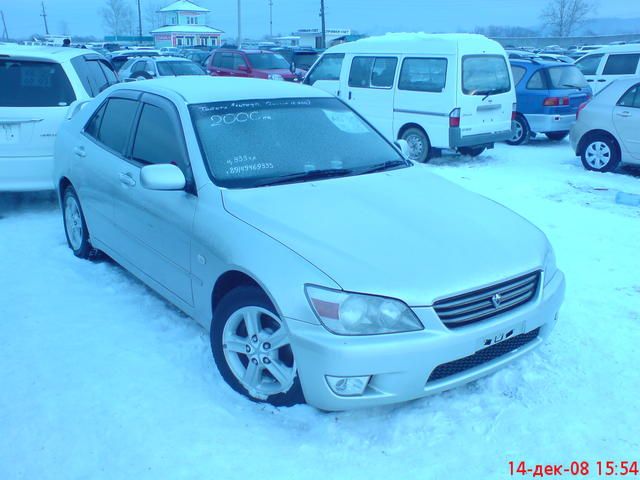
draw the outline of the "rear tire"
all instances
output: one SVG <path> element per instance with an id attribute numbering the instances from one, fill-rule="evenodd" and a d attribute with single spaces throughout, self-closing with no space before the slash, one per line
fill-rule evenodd
<path id="1" fill-rule="evenodd" d="M 403 132 L 401 139 L 404 139 L 409 145 L 409 159 L 419 163 L 424 163 L 429 161 L 431 157 L 431 145 L 428 137 L 424 131 L 420 128 L 412 127 Z"/>
<path id="2" fill-rule="evenodd" d="M 92 258 L 97 254 L 97 250 L 93 248 L 90 242 L 89 235 L 85 219 L 77 194 L 72 186 L 68 186 L 63 193 L 62 210 L 63 208 L 63 218 L 65 233 L 68 245 L 76 257 L 86 259 Z"/>
<path id="3" fill-rule="evenodd" d="M 216 306 L 210 330 L 210 341 L 214 360 L 219 371 L 226 383 L 237 392 L 256 402 L 265 402 L 275 406 L 290 406 L 305 402 L 290 342 L 290 337 L 287 327 L 279 316 L 267 295 L 256 286 L 241 286 L 226 294 Z"/>
<path id="4" fill-rule="evenodd" d="M 523 115 L 517 114 L 515 119 L 513 120 L 512 131 L 513 135 L 512 135 L 511 139 L 506 141 L 507 144 L 517 146 L 526 143 L 530 139 L 531 132 L 527 122 Z"/>
<path id="5" fill-rule="evenodd" d="M 581 160 L 584 168 L 591 171 L 604 172 L 609 172 L 615 170 L 618 166 L 621 160 L 621 156 L 619 146 L 614 138 L 604 133 L 596 133 L 589 136 L 584 143 L 581 155 Z"/>
<path id="6" fill-rule="evenodd" d="M 561 131 L 557 132 L 549 132 L 545 133 L 546 136 L 549 140 L 554 141 L 560 141 L 564 139 L 569 135 L 569 131 Z"/>
<path id="7" fill-rule="evenodd" d="M 483 153 L 486 149 L 485 147 L 459 147 L 458 152 L 462 155 L 464 155 L 472 157 L 476 157 Z"/>

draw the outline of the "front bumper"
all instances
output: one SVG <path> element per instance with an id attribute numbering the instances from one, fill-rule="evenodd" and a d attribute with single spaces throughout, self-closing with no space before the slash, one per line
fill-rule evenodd
<path id="1" fill-rule="evenodd" d="M 0 192 L 19 192 L 53 190 L 54 189 L 53 174 L 53 165 L 54 161 L 52 156 L 39 156 L 35 157 L 0 157 Z"/>
<path id="2" fill-rule="evenodd" d="M 565 131 L 569 131 L 577 119 L 575 113 L 568 115 L 558 115 L 536 114 L 525 114 L 526 119 L 532 132 L 541 133 Z"/>
<path id="3" fill-rule="evenodd" d="M 446 328 L 431 307 L 413 308 L 425 327 L 423 331 L 388 335 L 348 337 L 330 334 L 323 326 L 287 319 L 292 338 L 292 345 L 305 398 L 308 403 L 323 410 L 341 410 L 390 404 L 414 399 L 453 388 L 489 374 L 538 346 L 546 339 L 557 321 L 557 314 L 563 299 L 565 284 L 564 275 L 559 270 L 532 302 L 497 317 L 453 330 Z M 530 332 L 540 327 L 538 338 L 504 355 L 470 369 L 427 383 L 429 377 L 436 367 L 474 354 L 484 348 L 486 340 L 498 337 L 511 329 L 518 334 Z M 371 379 L 362 396 L 345 397 L 336 394 L 328 387 L 326 375 L 343 377 L 372 375 Z"/>
<path id="4" fill-rule="evenodd" d="M 510 139 L 513 134 L 511 129 L 497 132 L 463 136 L 461 134 L 461 129 L 457 127 L 449 128 L 449 147 L 454 150 L 461 147 L 492 147 L 494 143 L 503 142 Z"/>

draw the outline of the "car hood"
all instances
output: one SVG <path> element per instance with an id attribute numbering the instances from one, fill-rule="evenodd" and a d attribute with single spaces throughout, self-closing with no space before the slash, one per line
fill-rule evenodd
<path id="1" fill-rule="evenodd" d="M 260 230 L 304 257 L 331 278 L 345 290 L 400 298 L 412 306 L 429 306 L 437 299 L 503 280 L 541 267 L 546 253 L 547 241 L 543 233 L 523 218 L 495 202 L 466 190 L 428 172 L 424 165 L 409 168 L 365 175 L 249 189 L 230 189 L 223 192 L 224 206 L 229 213 Z M 287 266 L 281 264 L 282 274 L 286 276 Z"/>

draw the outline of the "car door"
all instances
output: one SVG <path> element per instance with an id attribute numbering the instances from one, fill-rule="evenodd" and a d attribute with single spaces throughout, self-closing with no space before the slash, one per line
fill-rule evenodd
<path id="1" fill-rule="evenodd" d="M 165 290 L 187 305 L 192 305 L 190 256 L 192 223 L 197 203 L 197 199 L 180 120 L 175 106 L 167 99 L 151 94 L 144 94 L 141 99 L 141 107 L 126 161 L 121 159 L 119 175 L 121 187 L 114 199 L 114 222 L 122 233 L 125 246 L 120 253 L 155 286 Z M 145 189 L 140 183 L 140 171 L 145 165 L 171 163 L 181 167 L 187 181 L 187 189 L 179 191 L 156 191 Z"/>
<path id="2" fill-rule="evenodd" d="M 339 96 L 341 89 L 340 83 L 342 67 L 345 56 L 344 54 L 324 54 L 313 66 L 305 78 L 304 83 L 321 89 L 333 95 Z"/>
<path id="3" fill-rule="evenodd" d="M 347 85 L 348 89 L 341 91 L 341 97 L 386 137 L 392 140 L 393 134 L 394 86 L 398 61 L 396 56 L 354 56 L 351 63 Z"/>
<path id="4" fill-rule="evenodd" d="M 247 63 L 246 59 L 243 54 L 237 53 L 233 53 L 233 63 L 232 76 L 241 77 L 250 77 L 250 68 Z"/>
<path id="5" fill-rule="evenodd" d="M 617 79 L 632 76 L 637 74 L 640 61 L 640 53 L 610 53 L 605 60 L 601 75 L 598 76 L 596 80 L 599 90 L 603 88 L 608 84 Z"/>
<path id="6" fill-rule="evenodd" d="M 113 208 L 114 198 L 122 188 L 120 184 L 120 172 L 138 108 L 139 92 L 120 90 L 106 99 L 90 118 L 73 148 L 72 170 L 74 174 L 74 184 L 83 208 L 92 240 L 97 240 L 112 250 L 119 251 L 123 250 L 122 237 L 114 227 Z"/>
<path id="7" fill-rule="evenodd" d="M 636 159 L 640 159 L 640 136 L 638 132 L 640 132 L 640 84 L 636 84 L 623 95 L 617 103 L 613 111 L 613 122 L 617 133 L 627 151 Z"/>
<path id="8" fill-rule="evenodd" d="M 213 70 L 213 74 L 219 76 L 232 76 L 233 72 L 233 54 L 229 52 L 220 52 L 215 54 L 214 61 L 214 65 L 216 65 Z"/>

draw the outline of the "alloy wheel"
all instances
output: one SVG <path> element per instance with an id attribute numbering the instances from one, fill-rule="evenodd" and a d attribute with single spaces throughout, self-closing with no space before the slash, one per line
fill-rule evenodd
<path id="1" fill-rule="evenodd" d="M 72 248 L 77 251 L 82 246 L 83 232 L 83 225 L 79 207 L 77 201 L 73 196 L 66 197 L 65 208 L 65 226 L 68 238 Z"/>

